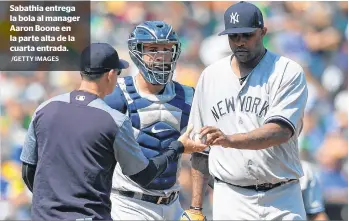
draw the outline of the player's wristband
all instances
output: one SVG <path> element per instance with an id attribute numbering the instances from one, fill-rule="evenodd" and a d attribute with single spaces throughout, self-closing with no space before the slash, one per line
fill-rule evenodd
<path id="1" fill-rule="evenodd" d="M 191 209 L 199 211 L 202 211 L 203 208 L 201 207 L 196 207 L 190 206 L 190 210 Z"/>
<path id="2" fill-rule="evenodd" d="M 183 143 L 177 140 L 173 141 L 170 144 L 168 149 L 172 149 L 176 151 L 177 154 L 182 154 L 184 151 L 184 147 Z"/>
<path id="3" fill-rule="evenodd" d="M 180 156 L 184 151 L 184 147 L 182 143 L 179 141 L 172 141 L 167 149 L 167 153 L 163 153 L 167 155 L 168 155 L 168 159 L 170 162 L 175 161 L 177 161 Z"/>

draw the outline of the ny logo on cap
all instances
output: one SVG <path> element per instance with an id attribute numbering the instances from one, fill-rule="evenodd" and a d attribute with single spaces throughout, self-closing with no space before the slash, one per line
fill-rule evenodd
<path id="1" fill-rule="evenodd" d="M 235 23 L 233 24 L 238 23 L 239 23 L 238 17 L 239 19 L 239 13 L 238 15 L 236 11 L 235 13 L 232 12 L 230 16 L 231 20 L 230 19 L 230 23 Z"/>

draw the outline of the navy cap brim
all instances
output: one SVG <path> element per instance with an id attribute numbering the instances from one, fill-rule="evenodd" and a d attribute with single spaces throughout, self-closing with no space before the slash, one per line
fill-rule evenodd
<path id="1" fill-rule="evenodd" d="M 122 59 L 119 59 L 119 67 L 117 68 L 122 69 L 127 69 L 129 67 L 129 63 L 126 61 Z"/>
<path id="2" fill-rule="evenodd" d="M 219 36 L 224 35 L 244 33 L 250 33 L 258 29 L 259 28 L 244 27 L 246 28 L 233 28 L 227 29 L 222 32 L 218 34 Z"/>

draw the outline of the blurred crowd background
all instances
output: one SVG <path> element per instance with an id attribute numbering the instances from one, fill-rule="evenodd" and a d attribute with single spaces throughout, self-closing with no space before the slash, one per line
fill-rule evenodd
<path id="1" fill-rule="evenodd" d="M 348 21 L 348 2 L 315 2 L 254 2 L 263 12 L 268 33 L 264 40 L 268 49 L 290 58 L 301 64 L 306 73 L 309 92 L 309 96 L 304 119 L 304 127 L 299 139 L 301 157 L 312 164 L 318 173 L 326 203 L 326 209 L 331 220 L 347 220 L 348 176 Z M 91 2 L 91 38 L 93 42 L 108 42 L 116 48 L 121 56 L 130 62 L 127 46 L 128 35 L 135 25 L 146 20 L 163 20 L 172 25 L 179 35 L 182 46 L 182 52 L 177 67 L 175 76 L 176 80 L 186 85 L 195 86 L 198 78 L 205 67 L 215 61 L 229 54 L 230 50 L 226 36 L 217 37 L 217 33 L 223 30 L 223 13 L 233 2 L 122 2 Z M 13 72 L 1 71 L 0 76 L 0 111 L 1 162 L 0 181 L 0 219 L 10 219 L 21 220 L 30 219 L 30 209 L 31 195 L 21 179 L 21 164 L 19 158 L 24 139 L 33 111 L 43 101 L 60 93 L 64 93 L 77 88 L 80 78 L 79 72 Z M 191 192 L 190 164 L 189 156 L 184 156 L 180 178 L 183 189 L 180 198 L 183 208 L 188 208 L 190 204 Z M 212 204 L 212 192 L 210 188 L 205 196 L 204 211 L 210 219 Z M 132 67 L 122 75 L 133 75 L 137 73 L 137 68 Z M 71 47 L 79 47 L 79 41 Z M 80 32 L 74 33 L 79 37 Z"/>

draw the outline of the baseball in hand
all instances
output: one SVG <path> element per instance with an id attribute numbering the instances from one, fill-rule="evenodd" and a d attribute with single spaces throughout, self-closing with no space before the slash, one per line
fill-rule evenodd
<path id="1" fill-rule="evenodd" d="M 193 140 L 196 142 L 202 142 L 200 143 L 205 144 L 206 142 L 206 138 L 208 137 L 205 136 L 200 139 L 200 133 L 195 133 L 193 136 Z"/>

